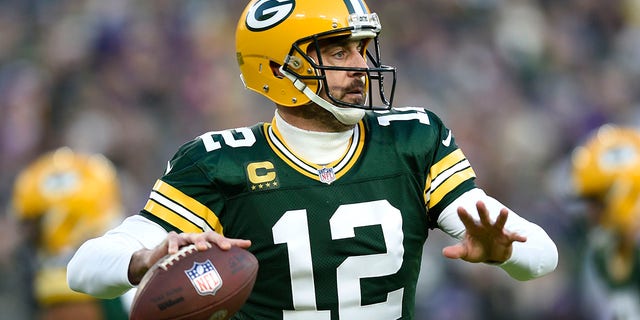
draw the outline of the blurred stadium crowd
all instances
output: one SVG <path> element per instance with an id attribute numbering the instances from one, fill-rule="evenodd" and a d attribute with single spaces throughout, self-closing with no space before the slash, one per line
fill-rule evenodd
<path id="1" fill-rule="evenodd" d="M 528 283 L 516 283 L 499 270 L 446 261 L 439 251 L 449 240 L 436 231 L 427 243 L 417 311 L 419 319 L 590 319 L 578 297 L 581 246 L 585 236 L 584 223 L 568 195 L 565 162 L 573 147 L 595 128 L 607 122 L 636 126 L 640 125 L 640 0 L 367 0 L 371 9 L 380 15 L 383 27 L 381 41 L 383 62 L 398 67 L 398 84 L 394 105 L 421 105 L 432 109 L 444 119 L 477 172 L 479 185 L 523 216 L 543 226 L 558 244 L 561 264 L 553 275 Z M 177 147 L 203 132 L 243 126 L 273 118 L 273 104 L 243 88 L 235 60 L 234 26 L 246 2 L 234 0 L 131 1 L 127 0 L 0 0 L 0 205 L 7 208 L 16 172 L 41 153 L 65 145 L 84 151 L 103 153 L 117 165 L 127 208 L 132 215 L 143 206 L 152 185 Z M 30 280 L 11 275 L 20 274 L 12 249 L 19 234 L 2 222 L 0 236 L 0 319 L 29 319 L 30 302 L 18 293 Z"/>

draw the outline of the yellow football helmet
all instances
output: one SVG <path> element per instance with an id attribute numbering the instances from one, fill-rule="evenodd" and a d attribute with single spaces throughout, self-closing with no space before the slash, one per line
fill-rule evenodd
<path id="1" fill-rule="evenodd" d="M 20 220 L 39 220 L 39 248 L 47 255 L 53 256 L 76 248 L 87 239 L 101 235 L 119 221 L 123 214 L 119 187 L 115 169 L 111 162 L 101 155 L 92 155 L 77 153 L 65 147 L 43 155 L 25 168 L 18 176 L 14 186 L 12 203 L 14 212 Z"/>
<path id="2" fill-rule="evenodd" d="M 605 227 L 619 231 L 637 229 L 640 219 L 640 132 L 634 129 L 610 125 L 604 125 L 598 129 L 592 137 L 583 145 L 576 148 L 572 155 L 572 173 L 574 189 L 578 196 L 594 199 L 604 206 L 599 222 Z"/>
<path id="3" fill-rule="evenodd" d="M 237 25 L 236 40 L 237 59 L 241 72 L 241 76 L 246 87 L 263 95 L 279 105 L 294 107 L 307 104 L 312 101 L 326 109 L 326 104 L 363 109 L 389 109 L 392 103 L 395 86 L 395 68 L 381 64 L 378 49 L 378 36 L 381 30 L 381 26 L 378 16 L 370 11 L 363 0 L 327 0 L 323 1 L 303 0 L 253 0 L 246 7 Z M 315 61 L 307 55 L 308 50 L 317 50 L 320 58 L 318 40 L 341 36 L 356 39 L 370 39 L 362 50 L 362 55 L 366 57 L 368 68 L 342 68 L 323 65 L 321 61 Z M 330 101 L 322 100 L 318 95 L 322 87 L 328 88 L 325 75 L 326 70 L 358 71 L 364 73 L 368 99 L 362 105 L 349 103 L 336 99 L 327 91 Z M 380 100 L 375 102 L 381 105 L 375 106 L 372 97 L 372 81 L 377 83 Z M 385 74 L 392 76 L 389 94 L 386 93 L 383 83 Z M 273 72 L 274 67 L 281 72 Z"/>

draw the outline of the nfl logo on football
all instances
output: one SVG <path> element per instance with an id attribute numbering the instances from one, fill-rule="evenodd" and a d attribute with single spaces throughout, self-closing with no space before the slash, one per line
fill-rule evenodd
<path id="1" fill-rule="evenodd" d="M 332 167 L 330 168 L 324 167 L 318 170 L 318 175 L 320 179 L 321 182 L 328 184 L 330 184 L 336 179 L 334 171 Z"/>
<path id="2" fill-rule="evenodd" d="M 214 295 L 222 286 L 222 278 L 212 263 L 208 260 L 202 263 L 196 262 L 192 268 L 184 271 L 187 276 L 196 290 L 201 295 L 208 295 L 206 294 Z"/>

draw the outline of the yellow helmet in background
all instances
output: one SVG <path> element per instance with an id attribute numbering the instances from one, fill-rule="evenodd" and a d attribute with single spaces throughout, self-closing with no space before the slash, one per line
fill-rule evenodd
<path id="1" fill-rule="evenodd" d="M 381 30 L 381 25 L 377 15 L 371 12 L 363 0 L 327 0 L 323 1 L 305 0 L 253 0 L 246 7 L 238 23 L 236 33 L 236 50 L 242 78 L 246 87 L 265 96 L 277 104 L 292 107 L 304 105 L 312 101 L 322 106 L 321 100 L 334 105 L 364 109 L 389 109 L 392 102 L 395 85 L 395 68 L 381 65 L 378 50 L 378 35 Z M 369 68 L 341 68 L 326 66 L 320 61 L 315 61 L 307 55 L 308 50 L 319 49 L 318 40 L 341 36 L 353 39 L 369 39 L 362 53 L 367 59 Z M 323 86 L 328 88 L 325 76 L 326 70 L 358 71 L 365 73 L 368 101 L 361 105 L 353 104 L 338 100 L 329 94 L 330 102 L 316 96 Z M 380 102 L 380 106 L 374 106 L 370 85 L 372 81 L 377 82 L 380 99 L 375 102 Z M 388 74 L 392 75 L 390 94 L 386 94 L 383 85 L 383 77 Z M 280 73 L 272 71 L 280 67 Z"/>
<path id="2" fill-rule="evenodd" d="M 584 145 L 577 147 L 572 154 L 572 173 L 574 189 L 578 196 L 588 198 L 595 199 L 604 206 L 600 221 L 603 226 L 614 229 L 618 231 L 636 229 L 640 223 L 640 131 L 630 128 L 608 125 L 604 125 L 597 130 Z"/>
<path id="3" fill-rule="evenodd" d="M 24 220 L 40 219 L 39 228 L 40 248 L 48 255 L 56 255 L 69 250 L 74 250 L 85 240 L 101 235 L 118 222 L 123 213 L 116 170 L 110 161 L 103 156 L 77 153 L 65 147 L 43 155 L 30 164 L 18 175 L 14 188 L 12 203 L 13 208 L 19 219 Z"/>

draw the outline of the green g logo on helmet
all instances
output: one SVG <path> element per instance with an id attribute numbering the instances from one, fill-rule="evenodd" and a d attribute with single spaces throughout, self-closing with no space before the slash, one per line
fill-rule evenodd
<path id="1" fill-rule="evenodd" d="M 251 6 L 248 11 L 246 17 L 246 25 L 249 30 L 256 31 L 262 31 L 274 27 L 286 19 L 293 11 L 295 7 L 295 0 L 260 0 Z"/>

